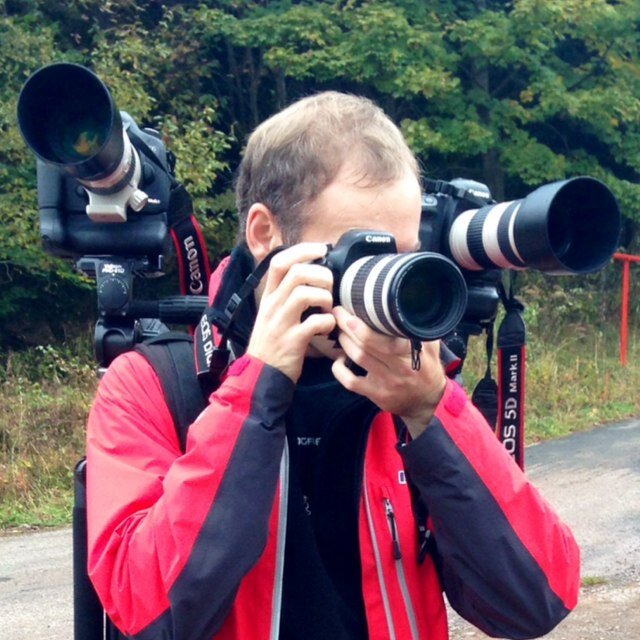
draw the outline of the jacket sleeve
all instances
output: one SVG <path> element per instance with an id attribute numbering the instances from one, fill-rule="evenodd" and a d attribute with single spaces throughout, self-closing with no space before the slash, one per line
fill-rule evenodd
<path id="1" fill-rule="evenodd" d="M 579 587 L 579 549 L 569 529 L 530 483 L 460 387 L 454 381 L 448 381 L 444 397 L 438 405 L 434 419 L 419 437 L 399 448 L 408 472 L 429 512 L 441 565 L 441 576 L 448 601 L 458 613 L 490 636 L 515 639 L 536 638 L 546 634 L 576 606 Z"/>
<path id="2" fill-rule="evenodd" d="M 183 638 L 210 638 L 221 625 L 230 608 L 241 581 L 264 551 L 277 484 L 285 437 L 284 417 L 293 395 L 293 383 L 279 371 L 246 356 L 233 363 L 224 382 L 209 400 L 209 405 L 190 427 L 185 454 L 181 454 L 174 426 L 154 370 L 140 354 L 131 352 L 117 358 L 102 379 L 89 417 L 87 443 L 88 571 L 108 615 L 124 634 L 137 638 Z"/>

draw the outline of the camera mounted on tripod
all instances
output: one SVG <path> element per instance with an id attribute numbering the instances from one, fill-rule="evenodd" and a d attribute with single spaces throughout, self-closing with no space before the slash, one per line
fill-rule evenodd
<path id="1" fill-rule="evenodd" d="M 159 133 L 150 128 L 140 129 L 129 113 L 119 112 L 107 87 L 91 70 L 77 64 L 57 63 L 39 69 L 25 83 L 18 100 L 18 123 L 25 141 L 37 157 L 37 181 L 40 230 L 45 250 L 54 255 L 75 260 L 79 269 L 96 280 L 99 317 L 95 335 L 96 356 L 102 368 L 106 368 L 114 358 L 163 326 L 154 320 L 195 325 L 206 307 L 206 295 L 172 297 L 154 302 L 135 301 L 133 297 L 133 277 L 151 278 L 164 274 L 164 257 L 170 249 L 172 236 L 180 259 L 182 293 L 206 294 L 209 266 L 203 239 L 192 212 L 191 199 L 174 177 L 175 158 L 165 147 Z"/>

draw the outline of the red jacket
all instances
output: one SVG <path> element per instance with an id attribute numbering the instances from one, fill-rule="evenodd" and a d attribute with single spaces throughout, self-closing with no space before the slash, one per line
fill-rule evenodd
<path id="1" fill-rule="evenodd" d="M 183 455 L 156 375 L 141 354 L 130 352 L 115 360 L 102 380 L 88 421 L 88 485 L 89 573 L 109 617 L 128 636 L 144 639 L 278 640 L 286 520 L 288 470 L 284 419 L 295 385 L 279 371 L 246 355 L 234 362 L 206 408 L 189 429 L 186 451 Z M 442 589 L 461 614 L 491 635 L 528 639 L 545 634 L 576 605 L 579 582 L 579 552 L 571 533 L 507 454 L 460 387 L 450 380 L 431 424 L 416 440 L 398 447 L 392 416 L 381 412 L 373 420 L 366 447 L 359 524 L 363 594 L 370 640 L 405 639 L 447 640 L 448 632 Z M 407 477 L 427 509 L 439 552 L 418 563 L 419 542 Z M 213 275 L 214 293 L 221 271 Z"/>

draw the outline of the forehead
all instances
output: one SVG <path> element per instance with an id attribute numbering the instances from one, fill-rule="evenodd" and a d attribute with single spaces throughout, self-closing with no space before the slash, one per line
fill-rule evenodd
<path id="1" fill-rule="evenodd" d="M 350 229 L 369 229 L 389 232 L 395 236 L 399 251 L 409 251 L 417 249 L 421 204 L 421 194 L 419 182 L 414 174 L 409 169 L 402 178 L 376 185 L 371 185 L 359 180 L 347 171 L 341 171 L 335 180 L 323 190 L 310 207 L 302 236 L 303 241 L 336 242 L 342 234 Z"/>

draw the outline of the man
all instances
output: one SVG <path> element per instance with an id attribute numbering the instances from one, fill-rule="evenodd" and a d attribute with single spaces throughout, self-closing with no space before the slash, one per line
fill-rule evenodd
<path id="1" fill-rule="evenodd" d="M 460 388 L 445 376 L 438 342 L 424 344 L 419 371 L 412 367 L 410 341 L 379 334 L 334 302 L 331 271 L 316 262 L 350 228 L 393 233 L 400 252 L 419 248 L 420 189 L 418 165 L 395 125 L 369 100 L 331 92 L 302 100 L 262 124 L 250 138 L 238 176 L 237 197 L 243 240 L 212 277 L 210 300 L 220 311 L 254 268 L 278 246 L 288 246 L 272 258 L 267 275 L 239 316 L 229 342 L 236 357 L 205 409 L 189 429 L 186 453 L 182 454 L 157 378 L 141 354 L 129 353 L 115 361 L 103 379 L 90 416 L 88 435 L 89 572 L 109 616 L 126 635 L 135 638 L 234 639 L 447 639 L 448 631 L 442 592 L 462 615 L 492 636 L 528 639 L 545 634 L 575 606 L 579 582 L 579 553 L 571 534 L 522 474 Z M 347 357 L 367 371 L 358 376 L 346 364 Z M 339 345 L 327 336 L 337 330 Z"/>

